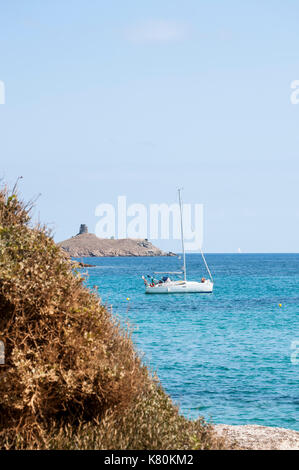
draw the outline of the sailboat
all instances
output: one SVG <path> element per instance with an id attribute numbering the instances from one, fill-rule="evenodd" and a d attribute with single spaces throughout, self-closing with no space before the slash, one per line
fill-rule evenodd
<path id="1" fill-rule="evenodd" d="M 180 212 L 181 232 L 181 236 L 183 260 L 183 270 L 178 272 L 155 272 L 154 275 L 164 275 L 161 280 L 157 280 L 153 277 L 149 276 L 142 276 L 145 286 L 145 294 L 160 294 L 183 293 L 211 293 L 213 290 L 213 279 L 202 249 L 200 249 L 205 266 L 209 275 L 208 279 L 203 277 L 200 282 L 198 281 L 188 281 L 186 271 L 186 259 L 184 243 L 183 222 L 182 206 L 181 189 L 178 189 Z M 185 275 L 183 280 L 172 280 L 168 275 L 181 275 Z"/>

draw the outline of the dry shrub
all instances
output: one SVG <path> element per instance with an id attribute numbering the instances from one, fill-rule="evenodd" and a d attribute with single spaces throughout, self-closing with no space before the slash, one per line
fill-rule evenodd
<path id="1" fill-rule="evenodd" d="M 5 340 L 5 365 L 0 367 L 0 448 L 60 448 L 135 449 L 202 448 L 221 447 L 222 443 L 214 437 L 210 428 L 202 420 L 191 422 L 182 417 L 158 383 L 152 378 L 136 353 L 130 336 L 101 304 L 97 295 L 84 287 L 82 277 L 72 269 L 70 263 L 56 245 L 45 228 L 40 227 L 30 228 L 29 209 L 19 199 L 4 188 L 0 193 L 0 331 Z"/>
<path id="2" fill-rule="evenodd" d="M 123 450 L 168 450 L 177 449 L 184 450 L 193 449 L 197 450 L 208 449 L 222 449 L 227 448 L 226 442 L 214 434 L 213 428 L 201 418 L 196 421 L 190 421 L 179 414 L 178 410 L 160 386 L 153 381 L 147 389 L 138 395 L 137 400 L 122 412 L 109 410 L 100 421 L 94 420 L 88 423 L 81 423 L 76 427 L 68 425 L 60 428 L 53 427 L 47 436 L 46 449 L 78 449 Z"/>

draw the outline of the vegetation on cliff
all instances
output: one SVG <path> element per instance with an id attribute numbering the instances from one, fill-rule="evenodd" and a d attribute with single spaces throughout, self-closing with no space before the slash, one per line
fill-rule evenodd
<path id="1" fill-rule="evenodd" d="M 5 364 L 0 367 L 0 448 L 15 449 L 200 449 L 221 448 L 224 444 L 214 434 L 211 426 L 201 420 L 189 421 L 181 415 L 159 383 L 149 372 L 137 354 L 128 331 L 124 329 L 100 302 L 98 296 L 84 286 L 82 278 L 73 268 L 51 237 L 46 228 L 40 226 L 30 227 L 30 208 L 5 188 L 0 191 L 0 326 L 1 338 L 5 344 Z"/>

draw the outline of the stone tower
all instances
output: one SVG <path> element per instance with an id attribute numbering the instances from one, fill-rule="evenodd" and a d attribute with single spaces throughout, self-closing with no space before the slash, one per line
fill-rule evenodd
<path id="1" fill-rule="evenodd" d="M 81 224 L 80 227 L 79 231 L 79 235 L 83 234 L 88 233 L 88 229 L 87 225 L 83 224 Z"/>

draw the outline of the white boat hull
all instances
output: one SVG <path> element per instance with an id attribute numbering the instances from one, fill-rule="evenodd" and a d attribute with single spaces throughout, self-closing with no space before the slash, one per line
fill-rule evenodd
<path id="1" fill-rule="evenodd" d="M 213 290 L 213 283 L 209 280 L 203 282 L 189 281 L 173 281 L 157 284 L 154 286 L 146 286 L 145 293 L 150 294 L 160 294 L 183 293 L 211 293 Z"/>

